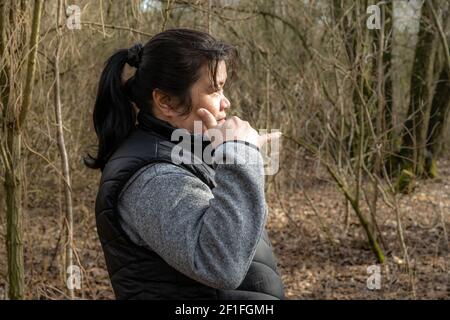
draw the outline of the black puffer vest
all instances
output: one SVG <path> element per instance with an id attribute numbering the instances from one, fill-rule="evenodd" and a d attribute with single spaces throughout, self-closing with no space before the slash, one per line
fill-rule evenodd
<path id="1" fill-rule="evenodd" d="M 174 145 L 170 140 L 174 128 L 169 124 L 154 117 L 148 112 L 141 111 L 138 116 L 139 125 L 135 129 L 110 158 L 103 170 L 95 206 L 97 230 L 105 257 L 107 267 L 112 285 L 117 299 L 285 299 L 282 281 L 278 272 L 276 262 L 266 230 L 265 229 L 259 242 L 255 255 L 245 278 L 239 287 L 235 290 L 223 290 L 206 286 L 184 275 L 169 265 L 156 253 L 132 242 L 121 227 L 118 217 L 117 206 L 118 197 L 121 190 L 134 173 L 145 166 L 157 162 L 171 162 L 171 150 Z M 214 168 L 203 162 L 199 164 L 180 164 L 180 166 L 188 170 L 208 185 L 211 189 L 215 187 L 214 174 Z"/>

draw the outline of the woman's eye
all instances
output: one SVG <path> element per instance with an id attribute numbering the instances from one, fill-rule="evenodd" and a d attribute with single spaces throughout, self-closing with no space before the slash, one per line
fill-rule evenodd
<path id="1" fill-rule="evenodd" d="M 212 88 L 211 89 L 211 94 L 223 94 L 223 88 L 218 89 Z"/>

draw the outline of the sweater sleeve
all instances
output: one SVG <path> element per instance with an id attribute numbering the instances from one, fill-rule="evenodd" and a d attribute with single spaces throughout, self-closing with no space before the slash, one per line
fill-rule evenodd
<path id="1" fill-rule="evenodd" d="M 267 210 L 264 193 L 264 172 L 262 156 L 255 146 L 236 142 L 228 142 L 217 147 L 214 154 L 216 187 L 211 190 L 207 185 L 188 171 L 172 164 L 162 163 L 153 164 L 142 169 L 133 176 L 122 191 L 119 197 L 118 208 L 121 219 L 121 225 L 133 241 L 140 245 L 144 245 L 158 253 L 168 264 L 189 277 L 209 286 L 224 289 L 235 289 L 241 284 L 248 270 L 266 222 Z"/>

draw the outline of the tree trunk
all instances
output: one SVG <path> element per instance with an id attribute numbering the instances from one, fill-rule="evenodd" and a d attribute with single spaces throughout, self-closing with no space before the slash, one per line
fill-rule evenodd
<path id="1" fill-rule="evenodd" d="M 425 163 L 425 170 L 428 176 L 435 177 L 438 175 L 436 160 L 440 155 L 446 131 L 446 126 L 449 120 L 450 106 L 450 56 L 449 41 L 450 37 L 445 34 L 450 28 L 450 8 L 444 15 L 443 24 L 440 23 L 435 9 L 431 7 L 435 25 L 439 32 L 441 43 L 441 48 L 439 58 L 436 64 L 439 75 L 432 102 L 431 111 L 427 135 L 427 157 Z"/>
<path id="2" fill-rule="evenodd" d="M 3 121 L 6 113 L 6 109 L 8 105 L 9 95 L 9 89 L 8 81 L 9 69 L 7 63 L 2 63 L 0 71 L 0 96 L 1 114 Z M 0 0 L 0 58 L 3 62 L 6 54 L 7 34 L 7 0 Z"/>
<path id="3" fill-rule="evenodd" d="M 422 13 L 418 38 L 412 72 L 410 91 L 410 100 L 407 119 L 405 125 L 405 129 L 402 138 L 402 144 L 400 152 L 401 162 L 401 171 L 397 185 L 397 189 L 402 192 L 408 192 L 412 190 L 412 184 L 415 177 L 423 177 L 425 173 L 425 164 L 428 124 L 430 116 L 434 81 L 434 66 L 438 43 L 438 37 L 434 31 L 430 27 L 430 21 L 432 21 L 432 13 L 429 6 L 426 2 L 422 7 Z M 434 4 L 436 0 L 428 0 Z"/>
<path id="4" fill-rule="evenodd" d="M 393 10 L 394 10 L 392 1 L 387 1 L 382 8 L 383 16 L 383 35 L 385 46 L 383 48 L 383 54 L 382 61 L 383 65 L 382 70 L 383 78 L 379 79 L 384 83 L 379 83 L 383 101 L 379 103 L 379 114 L 380 120 L 378 135 L 382 135 L 381 144 L 382 147 L 380 159 L 380 165 L 384 164 L 387 160 L 386 154 L 391 154 L 394 149 L 395 151 L 395 142 L 398 141 L 394 131 L 393 114 L 393 93 L 392 70 L 393 30 Z M 379 46 L 382 47 L 381 43 Z"/>
<path id="5" fill-rule="evenodd" d="M 446 126 L 449 120 L 450 106 L 450 80 L 448 68 L 444 67 L 440 74 L 433 99 L 432 103 L 430 121 L 428 128 L 427 143 L 428 147 L 427 160 L 425 164 L 425 169 L 428 175 L 435 178 L 438 175 L 436 161 L 441 151 L 446 131 Z"/>
<path id="6" fill-rule="evenodd" d="M 8 260 L 9 294 L 10 299 L 24 299 L 24 276 L 22 230 L 22 192 L 21 183 L 22 179 L 21 164 L 21 128 L 25 120 L 27 111 L 31 103 L 37 52 L 37 46 L 39 42 L 39 32 L 43 0 L 36 0 L 34 10 L 29 50 L 25 88 L 23 95 L 23 103 L 19 114 L 17 115 L 12 105 L 3 106 L 6 111 L 5 117 L 6 145 L 4 152 L 4 162 L 6 163 L 5 178 L 7 229 L 7 236 L 6 241 Z M 6 90 L 10 89 L 12 79 L 10 77 Z"/>

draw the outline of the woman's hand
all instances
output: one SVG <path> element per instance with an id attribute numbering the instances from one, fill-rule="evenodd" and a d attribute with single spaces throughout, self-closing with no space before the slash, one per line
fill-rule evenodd
<path id="1" fill-rule="evenodd" d="M 197 109 L 197 114 L 203 122 L 205 133 L 211 140 L 212 147 L 215 148 L 226 141 L 233 140 L 239 140 L 251 143 L 259 148 L 272 139 L 276 139 L 281 136 L 281 132 L 269 133 L 270 134 L 259 135 L 257 131 L 250 126 L 249 122 L 241 120 L 239 117 L 234 116 L 219 124 L 212 114 L 207 110 L 203 108 Z"/>

